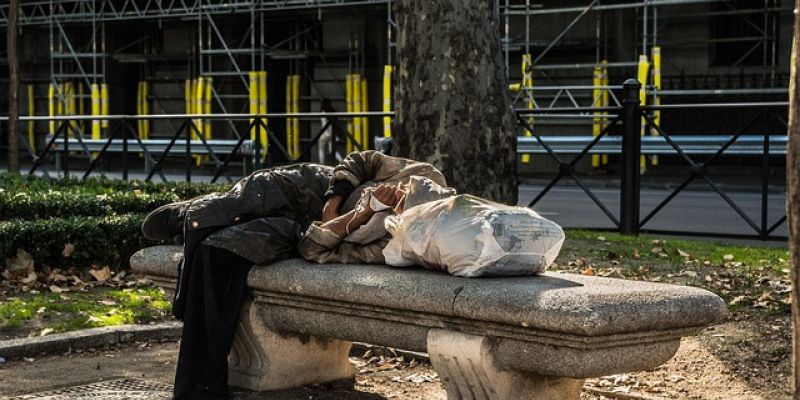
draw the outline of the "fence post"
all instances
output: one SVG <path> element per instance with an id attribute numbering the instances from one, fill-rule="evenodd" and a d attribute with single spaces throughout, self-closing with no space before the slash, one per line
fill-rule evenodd
<path id="1" fill-rule="evenodd" d="M 639 92 L 641 85 L 636 79 L 627 79 L 623 85 L 623 129 L 621 173 L 620 208 L 620 233 L 630 235 L 639 235 L 640 190 L 641 120 Z"/>

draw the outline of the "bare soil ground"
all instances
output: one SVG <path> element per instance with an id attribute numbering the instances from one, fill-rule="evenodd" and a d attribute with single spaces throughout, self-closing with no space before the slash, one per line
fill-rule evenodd
<path id="1" fill-rule="evenodd" d="M 582 400 L 621 399 L 761 399 L 768 400 L 789 398 L 787 387 L 788 363 L 767 361 L 751 343 L 756 328 L 749 323 L 729 322 L 693 338 L 685 339 L 676 357 L 667 364 L 653 371 L 588 380 Z M 54 356 L 10 361 L 0 366 L 0 397 L 38 392 L 123 377 L 168 383 L 172 381 L 178 349 L 177 343 L 150 344 L 142 343 L 132 346 L 109 348 Z M 443 386 L 438 376 L 424 358 L 363 355 L 350 358 L 359 367 L 355 380 L 341 381 L 320 385 L 311 385 L 296 389 L 262 393 L 235 391 L 236 399 L 315 400 L 373 400 L 382 399 L 415 400 L 419 399 L 446 400 Z"/>

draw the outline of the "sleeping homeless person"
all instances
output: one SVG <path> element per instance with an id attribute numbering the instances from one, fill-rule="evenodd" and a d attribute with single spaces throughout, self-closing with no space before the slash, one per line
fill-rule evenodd
<path id="1" fill-rule="evenodd" d="M 173 315 L 184 322 L 174 386 L 174 399 L 216 399 L 229 397 L 227 360 L 246 290 L 247 273 L 252 265 L 264 265 L 294 256 L 299 240 L 304 257 L 319 262 L 382 262 L 381 248 L 385 245 L 385 230 L 369 231 L 375 213 L 352 212 L 360 203 L 360 210 L 379 211 L 369 207 L 370 203 L 378 208 L 394 206 L 416 186 L 434 187 L 436 193 L 449 194 L 442 174 L 430 164 L 390 156 L 374 151 L 352 152 L 336 168 L 306 163 L 257 171 L 241 180 L 227 192 L 210 194 L 160 207 L 148 215 L 142 225 L 143 236 L 152 240 L 182 242 L 184 251 L 173 306 Z M 359 230 L 360 241 L 354 246 L 341 243 L 342 231 Z M 374 239 L 374 247 L 367 241 Z M 357 221 L 348 220 L 355 215 Z"/>

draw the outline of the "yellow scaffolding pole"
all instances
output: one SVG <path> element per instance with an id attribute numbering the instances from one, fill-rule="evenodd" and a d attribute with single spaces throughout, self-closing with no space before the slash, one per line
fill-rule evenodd
<path id="1" fill-rule="evenodd" d="M 592 107 L 602 107 L 603 96 L 602 81 L 602 67 L 596 65 L 593 69 L 593 75 L 592 84 L 593 88 L 592 95 Z M 593 114 L 592 134 L 595 137 L 599 136 L 603 128 L 603 124 L 602 113 L 596 110 Z M 591 163 L 593 168 L 599 168 L 601 165 L 601 157 L 598 153 L 591 156 Z"/>
<path id="2" fill-rule="evenodd" d="M 148 101 L 149 89 L 149 85 L 147 81 L 139 81 L 137 89 L 137 115 L 142 116 L 149 115 L 149 105 Z M 150 121 L 145 119 L 137 119 L 138 135 L 140 139 L 145 140 L 149 138 L 150 125 Z M 139 154 L 140 158 L 144 156 L 143 154 Z"/>
<path id="3" fill-rule="evenodd" d="M 90 86 L 91 110 L 91 114 L 96 117 L 101 115 L 101 99 L 100 88 L 97 83 L 92 83 Z M 92 139 L 97 140 L 101 139 L 101 121 L 98 119 L 93 119 L 91 122 L 92 129 L 91 130 L 91 135 Z"/>
<path id="4" fill-rule="evenodd" d="M 383 105 L 382 110 L 385 112 L 390 112 L 392 105 L 392 80 L 393 66 L 389 65 L 384 65 L 383 86 Z M 392 137 L 392 124 L 391 117 L 385 116 L 383 119 L 383 137 Z"/>
<path id="5" fill-rule="evenodd" d="M 150 86 L 149 82 L 145 81 L 144 83 L 143 104 L 143 109 L 144 115 L 150 115 L 150 104 L 149 100 L 150 90 Z M 146 119 L 144 124 L 146 135 L 145 137 L 149 139 L 151 131 L 151 121 Z"/>
<path id="6" fill-rule="evenodd" d="M 107 83 L 102 83 L 100 88 L 101 104 L 101 114 L 108 117 L 110 108 L 109 101 L 109 92 Z M 101 123 L 102 128 L 108 128 L 109 124 L 109 119 L 103 119 Z"/>
<path id="7" fill-rule="evenodd" d="M 268 113 L 268 79 L 267 71 L 259 71 L 258 76 L 258 113 L 263 115 Z M 258 131 L 263 155 L 267 156 L 269 143 L 269 137 L 267 127 L 268 121 L 266 118 L 262 121 L 265 126 L 260 126 Z"/>
<path id="8" fill-rule="evenodd" d="M 55 97 L 56 91 L 54 83 L 50 83 L 48 87 L 48 116 L 53 118 L 56 114 L 56 110 Z M 51 136 L 55 134 L 56 128 L 56 123 L 52 118 L 49 122 L 49 133 Z"/>
<path id="9" fill-rule="evenodd" d="M 197 115 L 202 114 L 204 109 L 203 102 L 204 104 L 205 82 L 205 77 L 197 77 L 196 80 L 194 102 L 194 114 Z M 191 129 L 192 133 L 192 138 L 197 139 L 199 135 L 202 135 L 203 129 L 203 122 L 201 118 L 195 118 L 194 121 L 195 129 Z"/>
<path id="10" fill-rule="evenodd" d="M 203 113 L 208 115 L 212 114 L 212 110 L 213 82 L 213 77 L 206 77 L 205 82 L 205 99 L 204 104 Z M 212 139 L 212 119 L 206 119 L 204 123 L 204 127 L 203 131 L 205 139 L 208 140 Z"/>
<path id="11" fill-rule="evenodd" d="M 367 112 L 369 108 L 368 93 L 368 83 L 366 77 L 361 77 L 360 83 L 361 101 L 361 112 Z M 369 123 L 369 117 L 362 117 L 361 125 L 362 133 L 362 146 L 364 150 L 368 150 L 370 148 Z"/>
<path id="12" fill-rule="evenodd" d="M 522 79 L 520 90 L 524 90 L 523 95 L 525 98 L 526 109 L 530 110 L 534 108 L 534 104 L 531 91 L 533 87 L 532 58 L 531 54 L 523 54 L 521 67 Z M 521 157 L 521 162 L 526 164 L 530 162 L 531 158 L 530 154 L 523 154 Z M 530 115 L 527 119 L 527 123 L 532 126 L 534 122 L 534 118 Z M 524 134 L 527 137 L 531 137 L 533 133 L 528 129 L 526 127 Z"/>
<path id="13" fill-rule="evenodd" d="M 204 113 L 205 107 L 204 103 L 206 79 L 203 76 L 196 78 L 194 101 L 194 114 L 199 115 Z M 198 117 L 193 120 L 194 128 L 188 127 L 191 132 L 191 138 L 197 141 L 200 137 L 204 137 L 204 120 Z M 201 164 L 203 160 L 198 156 L 193 156 L 198 167 Z"/>
<path id="14" fill-rule="evenodd" d="M 353 112 L 353 86 L 352 82 L 353 74 L 346 74 L 346 112 L 350 113 Z M 350 136 L 353 136 L 354 132 L 354 123 L 353 119 L 349 119 L 347 125 L 347 131 L 349 135 L 346 141 L 346 151 L 348 154 L 353 151 L 353 145 Z"/>
<path id="15" fill-rule="evenodd" d="M 259 81 L 258 77 L 259 71 L 250 71 L 248 75 L 249 77 L 249 114 L 259 114 L 259 98 L 258 96 L 259 92 L 258 81 Z M 253 125 L 255 118 L 249 118 L 249 124 L 251 125 L 250 134 L 250 139 L 254 142 L 256 139 L 257 134 L 258 130 L 258 127 Z"/>
<path id="16" fill-rule="evenodd" d="M 28 113 L 31 117 L 35 115 L 35 93 L 33 84 L 27 84 L 27 91 Z M 35 149 L 35 122 L 32 120 L 28 122 L 27 131 L 28 141 L 31 148 Z"/>
<path id="17" fill-rule="evenodd" d="M 661 53 L 659 45 L 652 48 L 652 56 L 653 66 L 652 70 L 653 84 L 656 93 L 653 98 L 653 105 L 661 105 L 660 99 L 661 79 Z M 656 110 L 654 113 L 654 120 L 655 124 L 660 126 L 660 111 Z M 657 155 L 653 155 L 650 159 L 653 166 L 657 166 L 659 161 Z M 657 136 L 658 132 L 655 128 L 651 128 L 650 133 L 653 136 Z"/>
<path id="18" fill-rule="evenodd" d="M 301 76 L 298 74 L 294 75 L 292 88 L 293 112 L 296 113 L 300 113 L 300 92 Z M 292 118 L 293 134 L 293 143 L 294 153 L 293 158 L 298 159 L 301 153 L 300 138 L 300 127 L 298 118 Z"/>
<path id="19" fill-rule="evenodd" d="M 353 74 L 351 80 L 353 100 L 353 112 L 360 112 L 362 108 L 362 102 L 360 86 L 361 77 L 360 74 Z M 362 120 L 359 116 L 353 119 L 353 135 L 362 149 L 364 148 L 362 132 Z"/>
<path id="20" fill-rule="evenodd" d="M 640 90 L 639 97 L 640 103 L 643 107 L 646 103 L 646 87 L 648 83 L 649 70 L 650 64 L 647 55 L 640 55 L 638 66 L 638 79 L 642 86 Z M 646 169 L 646 157 L 642 154 L 640 157 L 640 172 L 643 173 Z M 642 117 L 641 135 L 643 136 L 646 128 L 646 120 Z"/>

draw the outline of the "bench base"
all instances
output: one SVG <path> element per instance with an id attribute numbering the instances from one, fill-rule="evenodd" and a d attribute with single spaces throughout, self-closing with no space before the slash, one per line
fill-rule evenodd
<path id="1" fill-rule="evenodd" d="M 349 354 L 352 342 L 316 336 L 277 332 L 268 328 L 264 319 L 269 310 L 251 301 L 246 301 L 243 305 L 242 314 L 229 358 L 229 381 L 230 385 L 254 391 L 264 391 L 285 389 L 343 379 L 352 379 L 355 374 L 355 367 L 349 362 Z"/>
<path id="2" fill-rule="evenodd" d="M 534 375 L 501 368 L 493 355 L 492 341 L 488 337 L 471 335 L 450 331 L 434 329 L 428 333 L 428 350 L 431 361 L 443 382 L 449 400 L 500 400 L 525 399 L 548 400 L 579 399 L 584 380 Z"/>

